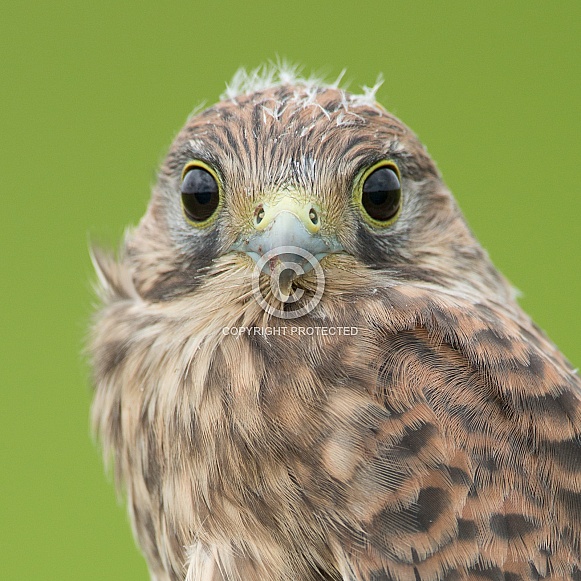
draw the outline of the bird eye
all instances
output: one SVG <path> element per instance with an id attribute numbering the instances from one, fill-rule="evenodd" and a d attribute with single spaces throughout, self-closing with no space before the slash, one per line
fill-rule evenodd
<path id="1" fill-rule="evenodd" d="M 220 189 L 215 176 L 207 169 L 198 165 L 190 165 L 186 167 L 180 188 L 182 204 L 186 217 L 197 226 L 207 222 L 214 215 L 220 204 Z"/>
<path id="2" fill-rule="evenodd" d="M 384 226 L 390 224 L 397 215 L 401 205 L 401 185 L 397 167 L 392 162 L 387 165 L 383 165 L 371 171 L 364 180 L 361 192 L 361 204 L 366 213 L 376 225 Z"/>

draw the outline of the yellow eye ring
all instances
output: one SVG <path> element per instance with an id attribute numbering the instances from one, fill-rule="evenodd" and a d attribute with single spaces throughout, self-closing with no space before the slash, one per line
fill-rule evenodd
<path id="1" fill-rule="evenodd" d="M 214 222 L 218 215 L 223 203 L 223 190 L 220 178 L 217 172 L 207 164 L 198 160 L 194 160 L 186 164 L 182 172 L 182 180 L 180 185 L 181 203 L 184 215 L 189 224 L 197 228 L 205 228 Z"/>
<path id="2" fill-rule="evenodd" d="M 392 160 L 382 160 L 364 171 L 357 180 L 354 195 L 354 200 L 367 223 L 376 228 L 386 228 L 395 222 L 400 215 L 402 204 L 401 177 L 398 166 Z"/>

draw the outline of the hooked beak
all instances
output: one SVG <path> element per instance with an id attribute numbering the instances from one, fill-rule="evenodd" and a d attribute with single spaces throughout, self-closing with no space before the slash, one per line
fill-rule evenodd
<path id="1" fill-rule="evenodd" d="M 290 194 L 269 202 L 264 202 L 256 207 L 253 224 L 254 231 L 239 238 L 231 248 L 245 253 L 261 266 L 262 272 L 271 276 L 276 275 L 279 279 L 281 289 L 288 290 L 293 280 L 299 276 L 308 272 L 323 258 L 329 254 L 341 252 L 343 248 L 334 236 L 321 236 L 321 219 L 320 212 L 316 204 L 300 200 Z"/>

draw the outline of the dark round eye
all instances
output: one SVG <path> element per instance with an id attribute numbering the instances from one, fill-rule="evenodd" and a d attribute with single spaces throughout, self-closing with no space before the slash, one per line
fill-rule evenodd
<path id="1" fill-rule="evenodd" d="M 388 221 L 396 215 L 399 209 L 401 201 L 401 187 L 399 178 L 395 170 L 390 167 L 380 167 L 371 173 L 366 179 L 363 185 L 361 202 L 363 207 L 369 216 L 374 220 L 382 222 Z"/>
<path id="2" fill-rule="evenodd" d="M 192 222 L 202 222 L 210 218 L 214 213 L 218 207 L 220 199 L 219 192 L 219 188 L 215 178 L 209 171 L 200 167 L 194 167 L 188 171 L 184 177 L 180 188 L 183 207 L 186 215 Z"/>

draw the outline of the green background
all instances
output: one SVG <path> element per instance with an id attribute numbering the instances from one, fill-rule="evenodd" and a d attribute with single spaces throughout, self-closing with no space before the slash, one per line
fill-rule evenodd
<path id="1" fill-rule="evenodd" d="M 386 77 L 378 99 L 409 124 L 428 146 L 475 231 L 497 265 L 523 293 L 522 305 L 574 363 L 581 366 L 580 188 L 580 11 L 578 2 L 321 2 L 300 0 L 283 2 L 66 2 L 4 3 L 0 28 L 0 263 L 2 267 L 0 314 L 0 575 L 1 579 L 88 580 L 147 580 L 145 565 L 133 542 L 123 506 L 118 504 L 88 430 L 90 395 L 87 366 L 80 354 L 92 307 L 92 273 L 87 250 L 89 238 L 116 245 L 125 227 L 136 223 L 145 209 L 156 168 L 172 138 L 195 105 L 214 102 L 240 64 L 253 67 L 278 55 L 334 78 L 345 67 L 353 89 L 374 83 L 378 72 Z"/>

